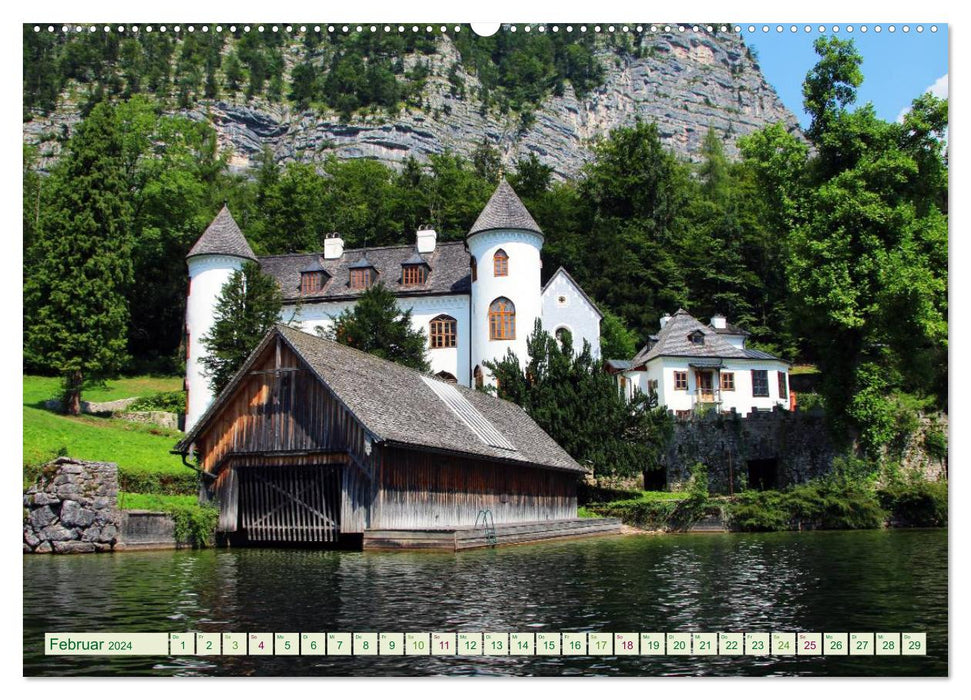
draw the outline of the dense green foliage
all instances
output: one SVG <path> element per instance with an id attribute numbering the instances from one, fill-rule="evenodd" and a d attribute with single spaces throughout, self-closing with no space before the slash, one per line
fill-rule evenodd
<path id="1" fill-rule="evenodd" d="M 813 529 L 869 529 L 882 527 L 886 517 L 874 490 L 864 485 L 824 481 L 798 485 L 784 491 L 748 491 L 736 495 L 728 509 L 732 529 L 747 531 L 794 530 Z"/>
<path id="2" fill-rule="evenodd" d="M 215 541 L 215 533 L 219 515 L 219 509 L 213 505 L 184 504 L 180 503 L 174 504 L 170 503 L 163 506 L 163 511 L 169 513 L 174 521 L 174 535 L 177 543 L 195 548 L 211 547 Z"/>
<path id="3" fill-rule="evenodd" d="M 209 334 L 200 339 L 207 351 L 202 359 L 212 392 L 216 396 L 222 391 L 270 329 L 278 322 L 282 307 L 282 294 L 275 280 L 261 271 L 258 264 L 246 261 L 241 270 L 235 271 L 224 286 L 216 304 L 214 322 Z"/>
<path id="4" fill-rule="evenodd" d="M 633 476 L 659 467 L 659 456 L 672 431 L 671 420 L 664 409 L 657 406 L 656 396 L 638 394 L 630 404 L 619 394 L 614 380 L 592 356 L 587 342 L 579 355 L 574 355 L 570 334 L 561 343 L 542 328 L 538 320 L 527 342 L 528 364 L 523 368 L 517 357 L 510 352 L 500 362 L 485 362 L 497 381 L 499 396 L 522 406 L 530 416 L 580 464 L 590 467 L 597 476 Z"/>
<path id="5" fill-rule="evenodd" d="M 185 392 L 180 390 L 170 392 L 158 393 L 140 397 L 130 405 L 127 410 L 132 411 L 158 411 L 180 413 L 184 413 L 186 408 L 186 397 Z"/>
<path id="6" fill-rule="evenodd" d="M 416 330 L 411 323 L 411 310 L 401 310 L 394 294 L 379 282 L 365 291 L 353 306 L 340 314 L 325 336 L 340 343 L 414 369 L 429 371 L 429 365 L 425 355 L 427 339 L 423 330 Z"/>
<path id="7" fill-rule="evenodd" d="M 947 482 L 916 481 L 911 483 L 894 484 L 879 490 L 877 494 L 883 508 L 888 512 L 890 522 L 898 526 L 921 527 L 946 527 L 948 523 L 948 487 Z"/>
<path id="8" fill-rule="evenodd" d="M 29 255 L 30 273 L 25 277 L 24 292 L 25 335 L 24 348 L 28 362 L 41 364 L 65 379 L 65 409 L 73 415 L 78 415 L 84 379 L 111 376 L 121 369 L 126 358 L 126 338 L 129 316 L 125 295 L 132 281 L 132 236 L 127 227 L 131 205 L 124 183 L 125 143 L 118 110 L 104 104 L 95 109 L 77 131 L 60 166 L 51 203 L 40 215 Z"/>
<path id="9" fill-rule="evenodd" d="M 73 87 L 80 92 L 82 104 L 89 106 L 106 97 L 126 98 L 139 94 L 152 94 L 174 106 L 188 108 L 203 100 L 239 97 L 290 101 L 299 109 L 330 108 L 347 118 L 363 110 L 383 110 L 394 114 L 403 106 L 423 109 L 422 90 L 431 68 L 431 56 L 444 40 L 438 32 L 306 32 L 301 38 L 282 31 L 245 31 L 241 24 L 194 26 L 195 31 L 81 32 L 33 32 L 33 25 L 24 25 L 23 83 L 25 120 L 35 112 L 49 112 L 57 106 L 59 95 Z M 605 72 L 599 50 L 619 54 L 640 52 L 630 37 L 601 34 L 500 32 L 491 37 L 480 37 L 466 27 L 451 37 L 463 60 L 452 64 L 447 75 L 453 97 L 477 101 L 484 109 L 497 108 L 504 113 L 510 109 L 528 114 L 531 107 L 550 94 L 562 95 L 568 82 L 580 97 L 603 83 Z M 481 86 L 476 95 L 468 91 L 463 75 L 475 74 Z"/>
<path id="10" fill-rule="evenodd" d="M 947 103 L 928 94 L 916 100 L 901 124 L 878 120 L 871 104 L 851 111 L 857 86 L 862 82 L 861 61 L 851 42 L 821 38 L 815 44 L 820 60 L 803 85 L 812 123 L 807 133 L 817 150 L 812 157 L 790 137 L 772 131 L 743 144 L 747 158 L 764 162 L 768 145 L 776 160 L 785 159 L 784 168 L 759 170 L 763 188 L 775 193 L 788 230 L 787 284 L 790 308 L 806 353 L 819 365 L 823 378 L 821 389 L 836 424 L 854 429 L 864 450 L 873 458 L 895 438 L 897 393 L 904 392 L 938 396 L 942 407 L 946 402 L 947 364 L 947 168 L 942 140 L 947 126 Z"/>

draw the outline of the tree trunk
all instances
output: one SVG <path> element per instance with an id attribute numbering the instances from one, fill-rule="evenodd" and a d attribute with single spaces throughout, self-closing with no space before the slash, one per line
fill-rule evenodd
<path id="1" fill-rule="evenodd" d="M 66 388 L 64 405 L 67 414 L 76 416 L 80 414 L 81 410 L 80 399 L 83 380 L 82 372 L 79 369 L 67 375 L 66 380 Z"/>

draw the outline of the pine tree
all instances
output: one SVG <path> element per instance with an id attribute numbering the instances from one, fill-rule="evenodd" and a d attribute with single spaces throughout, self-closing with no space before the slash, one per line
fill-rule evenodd
<path id="1" fill-rule="evenodd" d="M 116 374 L 126 359 L 126 334 L 130 316 L 124 295 L 132 280 L 131 239 L 130 228 L 131 212 L 123 177 L 123 136 L 115 109 L 104 102 L 95 106 L 68 143 L 68 152 L 54 178 L 50 204 L 42 213 L 32 252 L 32 267 L 26 271 L 24 289 L 25 317 L 25 358 L 29 364 L 44 367 L 61 375 L 65 381 L 65 406 L 68 413 L 78 415 L 84 380 L 99 379 Z"/>
<path id="2" fill-rule="evenodd" d="M 429 365 L 425 357 L 427 341 L 424 331 L 413 329 L 410 310 L 403 311 L 398 307 L 394 294 L 379 282 L 365 291 L 352 308 L 345 311 L 338 317 L 327 335 L 330 339 L 385 359 L 422 371 L 429 371 Z"/>
<path id="3" fill-rule="evenodd" d="M 202 359 L 214 395 L 220 393 L 266 334 L 279 320 L 282 307 L 282 294 L 275 280 L 262 272 L 256 263 L 246 262 L 242 269 L 235 272 L 224 286 L 216 306 L 215 321 L 211 330 L 202 340 L 207 353 Z"/>
<path id="4" fill-rule="evenodd" d="M 629 404 L 620 394 L 614 380 L 592 356 L 588 342 L 580 354 L 574 355 L 571 342 L 560 343 L 542 328 L 539 320 L 527 341 L 528 365 L 522 368 L 517 357 L 510 352 L 502 361 L 485 363 L 497 381 L 499 397 L 518 404 L 559 444 L 578 462 L 592 467 L 595 475 L 633 476 L 660 467 L 659 456 L 671 436 L 672 426 L 665 409 L 658 407 L 656 395 L 637 394 Z"/>

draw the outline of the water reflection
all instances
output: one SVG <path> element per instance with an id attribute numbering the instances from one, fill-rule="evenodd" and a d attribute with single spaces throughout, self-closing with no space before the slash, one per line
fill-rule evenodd
<path id="1" fill-rule="evenodd" d="M 132 553 L 73 557 L 24 557 L 24 670 L 26 674 L 225 675 L 407 675 L 411 674 L 528 675 L 704 674 L 943 675 L 947 673 L 947 539 L 944 531 L 874 532 L 605 538 L 448 555 L 421 553 L 362 553 L 264 550 Z M 260 657 L 99 658 L 42 656 L 43 632 L 101 630 L 140 631 L 720 631 L 927 631 L 928 657 L 779 658 L 683 657 L 514 657 L 462 658 L 370 657 Z"/>

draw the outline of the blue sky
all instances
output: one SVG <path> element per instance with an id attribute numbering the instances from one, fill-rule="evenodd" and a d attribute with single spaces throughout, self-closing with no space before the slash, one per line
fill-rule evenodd
<path id="1" fill-rule="evenodd" d="M 840 31 L 834 34 L 831 30 L 833 24 L 828 24 L 825 35 L 852 39 L 863 58 L 862 71 L 865 80 L 857 92 L 857 105 L 872 101 L 879 117 L 888 120 L 896 120 L 915 98 L 931 88 L 939 96 L 947 96 L 948 54 L 948 32 L 946 23 L 935 24 L 923 23 L 923 32 L 914 31 L 918 24 L 908 24 L 910 32 L 902 32 L 903 24 L 896 24 L 894 33 L 889 32 L 889 24 L 881 24 L 881 33 L 874 32 L 875 25 L 870 24 L 866 33 L 860 31 L 862 25 L 853 25 L 854 31 L 848 34 L 845 23 L 839 23 Z M 802 80 L 818 59 L 811 45 L 820 34 L 816 23 L 811 33 L 804 32 L 805 24 L 798 24 L 798 33 L 790 33 L 791 24 L 786 24 L 784 33 L 776 33 L 777 23 L 770 24 L 770 33 L 762 33 L 763 24 L 743 24 L 743 36 L 747 44 L 755 48 L 763 74 L 776 90 L 787 107 L 807 126 L 809 121 L 802 108 Z M 748 32 L 749 26 L 755 26 L 756 32 Z M 937 32 L 930 32 L 931 26 L 937 26 Z"/>

